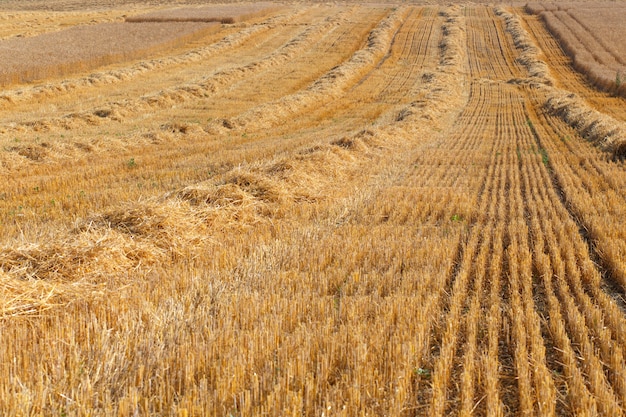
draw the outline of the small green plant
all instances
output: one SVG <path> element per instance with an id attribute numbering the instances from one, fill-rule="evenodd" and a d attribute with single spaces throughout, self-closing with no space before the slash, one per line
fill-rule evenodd
<path id="1" fill-rule="evenodd" d="M 334 303 L 334 307 L 336 311 L 340 314 L 341 308 L 341 300 L 343 293 L 343 287 L 342 289 L 343 284 L 339 284 L 341 285 L 337 285 L 333 299 Z"/>
<path id="2" fill-rule="evenodd" d="M 531 118 L 527 118 L 527 122 L 526 120 L 528 126 L 531 131 L 531 132 L 536 139 L 539 139 L 539 135 L 533 123 L 530 119 Z"/>
<path id="3" fill-rule="evenodd" d="M 542 159 L 542 163 L 547 167 L 549 164 L 549 157 L 547 152 L 545 148 L 540 148 L 539 151 L 541 155 Z"/>
<path id="4" fill-rule="evenodd" d="M 137 166 L 136 162 L 134 158 L 130 158 L 127 162 L 126 164 L 128 168 L 133 168 Z"/>
<path id="5" fill-rule="evenodd" d="M 419 376 L 424 378 L 429 379 L 431 376 L 431 372 L 429 369 L 420 367 L 414 370 L 414 373 Z"/>
<path id="6" fill-rule="evenodd" d="M 20 205 L 15 209 L 10 210 L 9 213 L 10 216 L 23 216 L 22 210 L 23 212 L 23 206 Z"/>
<path id="7" fill-rule="evenodd" d="M 451 221 L 455 222 L 459 222 L 463 220 L 462 216 L 459 215 L 459 214 L 455 214 L 451 216 Z"/>

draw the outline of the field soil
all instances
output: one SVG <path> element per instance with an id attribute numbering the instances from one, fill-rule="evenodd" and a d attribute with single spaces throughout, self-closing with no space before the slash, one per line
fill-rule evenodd
<path id="1" fill-rule="evenodd" d="M 70 68 L 68 74 L 4 87 L 0 94 L 0 348 L 0 411 L 2 415 L 341 416 L 505 416 L 623 416 L 626 412 L 626 99 L 591 86 L 538 16 L 521 7 L 472 4 L 330 4 L 290 3 L 232 24 L 221 24 L 183 43 L 175 43 L 146 55 L 89 70 Z M 120 24 L 129 15 L 161 16 L 175 5 L 61 1 L 3 2 L 0 8 L 0 37 L 11 42 L 93 24 Z"/>

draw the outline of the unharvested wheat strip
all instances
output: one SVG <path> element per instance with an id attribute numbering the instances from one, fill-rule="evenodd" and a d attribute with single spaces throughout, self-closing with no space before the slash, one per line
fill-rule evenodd
<path id="1" fill-rule="evenodd" d="M 3 84 L 9 84 L 61 76 L 71 72 L 82 71 L 121 61 L 140 58 L 152 53 L 202 37 L 219 29 L 218 24 L 194 23 L 171 23 L 161 24 L 149 23 L 136 26 L 117 22 L 92 26 L 79 26 L 60 32 L 29 38 L 1 41 L 0 57 L 5 63 L 0 73 Z M 68 50 L 58 46 L 72 41 L 75 47 Z"/>
<path id="2" fill-rule="evenodd" d="M 212 5 L 202 7 L 170 9 L 157 11 L 128 17 L 124 20 L 128 22 L 138 23 L 147 22 L 203 22 L 238 23 L 256 17 L 260 17 L 268 14 L 274 11 L 280 7 L 279 5 L 267 2 L 258 2 L 249 4 Z"/>
<path id="3" fill-rule="evenodd" d="M 577 22 L 580 26 L 584 28 L 586 37 L 588 36 L 592 37 L 595 42 L 608 54 L 610 54 L 617 63 L 624 65 L 626 65 L 626 61 L 624 59 L 614 48 L 607 45 L 600 35 L 596 32 L 585 22 L 585 17 L 583 13 L 581 16 L 581 10 L 574 9 L 570 9 L 566 11 L 570 17 Z M 590 50 L 596 51 L 595 45 L 593 45 Z M 602 12 L 600 14 L 600 18 L 604 17 Z M 614 29 L 609 25 L 609 30 Z"/>
<path id="4" fill-rule="evenodd" d="M 594 41 L 592 36 L 588 36 L 585 29 L 581 26 L 564 11 L 556 11 L 552 12 L 542 12 L 541 16 L 549 29 L 558 39 L 561 46 L 571 58 L 574 68 L 585 75 L 590 83 L 601 89 L 619 94 L 623 94 L 623 86 L 618 86 L 614 78 L 614 72 L 619 68 L 619 64 L 612 55 Z"/>
<path id="5" fill-rule="evenodd" d="M 574 92 L 581 97 L 593 108 L 609 115 L 619 120 L 626 120 L 626 108 L 623 104 L 623 99 L 611 96 L 610 95 L 590 86 L 583 75 L 573 69 L 571 64 L 571 60 L 563 51 L 561 47 L 558 43 L 547 31 L 537 16 L 533 16 L 521 14 L 524 21 L 535 44 L 540 48 L 543 53 L 543 58 L 552 70 L 552 75 L 555 80 L 555 85 L 568 91 Z"/>
<path id="6" fill-rule="evenodd" d="M 77 13 L 49 13 L 41 11 L 21 12 L 7 12 L 3 11 L 0 16 L 0 40 L 9 39 L 19 37 L 30 37 L 50 32 L 58 31 L 70 26 L 89 24 L 109 23 L 122 20 L 124 15 L 132 10 L 132 8 L 125 9 L 94 11 L 85 11 Z"/>

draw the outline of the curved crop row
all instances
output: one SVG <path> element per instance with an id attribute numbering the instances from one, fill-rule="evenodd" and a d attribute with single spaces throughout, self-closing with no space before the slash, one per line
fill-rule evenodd
<path id="1" fill-rule="evenodd" d="M 110 84 L 128 81 L 153 71 L 176 65 L 181 65 L 204 60 L 241 45 L 252 37 L 270 30 L 277 25 L 287 20 L 294 18 L 303 11 L 292 11 L 288 14 L 272 17 L 260 24 L 241 29 L 225 37 L 217 43 L 199 47 L 179 55 L 170 55 L 160 58 L 145 60 L 117 70 L 99 71 L 94 72 L 87 76 L 70 80 L 66 79 L 56 82 L 48 82 L 39 86 L 21 87 L 6 89 L 0 94 L 0 99 L 7 103 L 2 103 L 6 108 L 11 104 L 53 96 L 104 84 Z"/>
<path id="2" fill-rule="evenodd" d="M 543 105 L 545 110 L 558 116 L 575 129 L 580 135 L 601 148 L 612 153 L 616 157 L 620 158 L 626 155 L 626 131 L 622 123 L 609 116 L 591 108 L 584 100 L 569 92 L 553 86 L 553 78 L 544 76 L 539 79 L 540 86 L 547 98 Z M 519 59 L 526 67 L 532 76 L 539 70 L 539 74 L 545 74 L 547 69 L 545 62 L 539 58 L 539 51 L 526 32 L 512 14 L 503 11 L 499 12 L 507 21 L 507 29 L 513 36 L 516 43 L 522 52 Z"/>
<path id="3" fill-rule="evenodd" d="M 407 13 L 407 8 L 398 8 L 377 25 L 369 34 L 364 48 L 357 51 L 345 62 L 333 68 L 314 82 L 306 89 L 292 95 L 286 96 L 275 102 L 264 104 L 238 116 L 232 120 L 225 120 L 218 122 L 230 128 L 244 129 L 248 124 L 254 124 L 255 128 L 270 128 L 278 124 L 286 118 L 291 118 L 310 107 L 338 97 L 351 85 L 358 81 L 363 75 L 384 57 L 390 47 L 393 37 Z"/>
<path id="4" fill-rule="evenodd" d="M 598 88 L 623 96 L 626 94 L 626 85 L 622 82 L 620 73 L 625 70 L 623 66 L 610 51 L 607 51 L 603 45 L 594 39 L 593 35 L 567 12 L 563 11 L 544 11 L 539 14 L 550 31 L 559 41 L 562 47 L 572 60 L 575 68 L 586 76 L 589 81 Z M 598 9 L 594 12 L 588 11 L 588 13 L 599 13 Z M 614 13 L 612 10 L 604 13 Z"/>

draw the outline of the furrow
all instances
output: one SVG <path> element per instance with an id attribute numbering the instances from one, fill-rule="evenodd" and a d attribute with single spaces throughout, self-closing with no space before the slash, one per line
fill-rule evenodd
<path id="1" fill-rule="evenodd" d="M 567 406 L 571 408 L 574 413 L 597 413 L 597 404 L 595 399 L 589 391 L 585 384 L 585 379 L 578 365 L 578 357 L 571 344 L 571 340 L 565 331 L 563 318 L 560 311 L 559 303 L 554 293 L 552 279 L 554 273 L 553 262 L 554 258 L 549 255 L 549 249 L 552 242 L 547 241 L 544 233 L 546 233 L 544 215 L 538 210 L 542 205 L 539 196 L 541 187 L 534 178 L 537 174 L 535 167 L 523 166 L 523 174 L 528 185 L 526 189 L 530 197 L 529 211 L 531 215 L 531 228 L 534 264 L 541 282 L 541 293 L 545 296 L 547 320 L 546 325 L 554 343 L 554 347 L 557 351 L 558 361 L 563 364 L 563 371 L 568 380 L 569 391 L 565 399 Z"/>
<path id="2" fill-rule="evenodd" d="M 521 70 L 513 55 L 513 48 L 510 40 L 502 26 L 502 22 L 496 18 L 492 10 L 487 8 L 468 8 L 468 50 L 476 52 L 470 55 L 470 66 L 472 77 L 477 78 L 506 80 L 521 76 Z"/>
<path id="3" fill-rule="evenodd" d="M 390 47 L 393 37 L 407 13 L 407 8 L 398 8 L 386 17 L 369 33 L 366 46 L 355 52 L 348 60 L 333 68 L 315 81 L 307 88 L 290 95 L 283 96 L 279 100 L 268 102 L 241 114 L 230 120 L 220 122 L 231 129 L 266 129 L 281 124 L 283 120 L 293 118 L 306 111 L 319 107 L 333 99 L 340 97 L 368 71 L 382 59 Z"/>
<path id="4" fill-rule="evenodd" d="M 495 132 L 499 115 L 491 113 L 491 118 L 486 117 L 483 122 L 463 123 L 463 126 L 480 126 L 476 133 L 482 140 L 476 141 L 463 131 L 455 132 L 450 138 L 451 143 L 455 142 L 454 138 L 458 138 L 458 142 L 474 142 L 477 150 L 487 146 L 491 157 L 483 163 L 488 167 L 485 187 L 477 206 L 478 215 L 469 235 L 457 273 L 448 286 L 450 296 L 441 328 L 441 338 L 434 336 L 441 348 L 434 362 L 433 387 L 430 410 L 431 415 L 446 413 L 455 408 L 457 398 L 461 401 L 461 409 L 468 413 L 475 408 L 495 414 L 502 413 L 503 400 L 499 393 L 501 386 L 500 373 L 496 368 L 500 360 L 509 361 L 500 349 L 500 301 L 495 298 L 500 296 L 499 276 L 501 275 L 503 248 L 501 240 L 503 231 L 498 219 L 506 216 L 506 167 L 502 155 L 507 140 L 505 131 Z M 475 369 L 483 382 L 480 388 L 485 398 L 471 394 L 475 390 L 473 376 L 466 371 L 456 376 L 457 364 L 467 363 L 476 359 L 480 365 Z M 507 95 L 498 89 L 481 88 L 479 94 L 473 95 L 473 100 L 491 102 L 501 102 L 505 107 L 508 100 Z M 484 346 L 476 345 L 476 331 L 484 332 L 486 339 Z M 483 280 L 488 280 L 495 287 L 484 296 Z M 469 113 L 482 106 L 470 100 L 467 107 Z M 469 155 L 468 162 L 476 161 L 464 145 L 458 152 Z M 452 379 L 461 381 L 458 393 L 454 387 L 447 387 Z M 495 261 L 487 263 L 487 254 L 495 256 Z M 484 313 L 487 318 L 487 322 L 477 321 Z M 460 350 L 464 352 L 464 359 L 457 355 Z M 469 386 L 469 391 L 465 392 L 464 386 Z M 496 134 L 490 134 L 492 128 Z M 455 181 L 448 177 L 446 181 Z"/>
<path id="5" fill-rule="evenodd" d="M 436 9 L 431 7 L 420 10 L 411 14 L 399 32 L 396 41 L 398 51 L 392 51 L 394 58 L 389 66 L 394 65 L 395 69 L 394 74 L 387 76 L 383 85 L 375 100 L 393 104 L 399 103 L 414 90 L 414 85 L 417 81 L 416 71 L 426 73 L 428 66 L 435 62 L 438 49 L 438 40 L 441 35 L 440 28 L 442 23 L 441 18 L 437 17 Z"/>
<path id="6" fill-rule="evenodd" d="M 567 259 L 571 259 L 573 248 L 571 242 L 580 239 L 577 227 L 552 189 L 546 189 L 545 184 L 551 184 L 547 162 L 543 156 L 544 168 L 533 166 L 532 178 L 544 187 L 535 184 L 539 199 L 535 200 L 543 214 L 541 222 L 547 251 L 538 270 L 543 274 L 550 315 L 550 324 L 567 371 L 572 378 L 581 379 L 577 384 L 583 396 L 579 399 L 571 399 L 574 408 L 589 410 L 598 398 L 597 406 L 603 414 L 619 413 L 620 405 L 606 376 L 601 361 L 590 344 L 590 337 L 584 319 L 577 321 L 576 316 L 580 314 L 569 295 L 569 287 L 576 278 L 578 266 L 573 266 Z M 577 351 L 583 356 L 579 365 L 573 358 L 577 357 Z M 609 363 L 615 363 L 615 358 L 606 357 L 602 358 Z M 618 379 L 609 377 L 617 387 L 621 389 Z M 552 269 L 551 276 L 546 277 L 547 267 Z M 591 394 L 585 394 L 586 390 L 583 383 L 588 386 Z M 580 346 L 578 351 L 573 350 L 571 346 Z M 534 141 L 537 137 L 535 131 L 532 127 Z M 584 374 L 580 373 L 578 366 L 582 367 Z M 564 218 L 569 220 L 563 224 Z M 536 262 L 540 255 L 536 254 Z M 565 307 L 566 313 L 560 309 Z M 536 243 L 540 248 L 543 244 Z M 605 342 L 608 336 L 604 334 Z"/>

